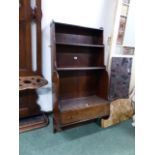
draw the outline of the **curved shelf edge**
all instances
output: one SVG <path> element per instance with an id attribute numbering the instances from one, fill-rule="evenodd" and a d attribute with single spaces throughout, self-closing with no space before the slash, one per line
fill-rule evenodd
<path id="1" fill-rule="evenodd" d="M 105 66 L 100 66 L 98 67 L 57 67 L 57 70 L 60 71 L 68 71 L 81 70 L 101 70 L 105 69 Z"/>
<path id="2" fill-rule="evenodd" d="M 41 76 L 39 75 L 35 75 L 37 76 L 20 76 L 19 79 L 19 91 L 29 89 L 37 89 L 47 84 L 49 82 Z"/>

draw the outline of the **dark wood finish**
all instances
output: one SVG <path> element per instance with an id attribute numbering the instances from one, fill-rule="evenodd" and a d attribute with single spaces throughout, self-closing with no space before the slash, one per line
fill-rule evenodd
<path id="1" fill-rule="evenodd" d="M 40 108 L 37 103 L 38 102 L 36 102 L 38 98 L 37 94 L 35 90 L 22 90 L 24 91 L 20 91 L 19 94 L 19 117 L 21 118 L 28 117 L 36 115 L 39 115 L 40 113 Z"/>
<path id="2" fill-rule="evenodd" d="M 92 67 L 96 66 L 101 67 L 103 66 L 103 48 L 98 49 L 90 47 L 79 47 L 81 46 L 76 47 L 72 46 L 56 46 L 57 52 L 56 57 L 57 55 L 57 67 L 89 67 L 93 66 Z M 63 58 L 65 57 L 66 59 Z M 67 59 L 68 61 L 65 60 Z"/>
<path id="3" fill-rule="evenodd" d="M 67 70 L 65 71 L 69 70 L 67 71 L 74 70 L 101 70 L 106 68 L 104 67 L 69 67 L 71 68 L 67 67 L 60 67 L 62 68 L 58 67 L 57 69 L 58 71 L 62 71 Z"/>
<path id="4" fill-rule="evenodd" d="M 67 71 L 59 72 L 59 80 L 60 84 L 59 89 L 60 87 L 59 94 L 59 98 L 63 99 L 70 98 L 77 98 L 81 97 L 90 96 L 97 93 L 98 92 L 98 88 L 100 84 L 100 81 L 98 80 L 102 74 L 103 71 L 97 70 L 87 70 L 78 71 L 74 70 L 76 71 Z M 102 77 L 103 79 L 103 76 Z"/>
<path id="5" fill-rule="evenodd" d="M 41 113 L 40 108 L 36 102 L 38 98 L 37 94 L 35 89 L 47 84 L 47 80 L 46 80 L 42 77 L 41 66 L 41 48 L 42 50 L 41 41 L 41 19 L 42 15 L 41 10 L 41 0 L 36 0 L 36 7 L 32 9 L 31 7 L 30 0 L 20 0 L 19 3 L 20 3 L 19 12 L 19 92 L 19 118 L 21 119 L 29 117 L 32 119 L 38 115 L 42 115 L 42 111 Z M 36 54 L 37 60 L 36 58 L 36 63 L 37 69 L 34 71 L 32 67 L 33 62 L 32 61 L 32 53 L 31 26 L 32 22 L 36 23 L 36 39 L 37 37 L 36 44 L 36 50 L 37 48 Z M 32 123 L 28 123 L 29 128 L 22 127 L 22 131 L 27 130 L 31 128 L 36 128 L 35 123 L 36 118 L 35 120 L 30 122 Z M 41 121 L 43 125 L 47 124 L 45 120 Z"/>
<path id="6" fill-rule="evenodd" d="M 41 48 L 42 50 L 41 41 L 41 19 L 42 15 L 41 10 L 41 0 L 37 0 L 36 3 L 36 8 L 34 9 L 31 8 L 30 4 L 30 0 L 22 0 L 20 1 L 19 14 L 19 75 L 22 76 L 26 76 L 41 75 Z M 37 31 L 37 46 L 36 44 L 37 50 L 37 70 L 35 71 L 32 70 L 32 57 L 31 32 L 31 23 L 34 22 L 36 23 Z"/>
<path id="7" fill-rule="evenodd" d="M 108 97 L 108 76 L 104 62 L 104 56 L 103 33 L 103 29 L 98 29 L 83 27 L 61 23 L 53 22 L 51 25 L 51 42 L 53 61 L 52 67 L 53 69 L 53 74 L 52 79 L 53 83 L 53 90 L 55 94 L 55 100 L 53 106 L 53 114 L 54 132 L 60 131 L 66 128 L 89 121 L 108 116 L 110 112 L 109 102 L 107 101 Z"/>
<path id="8" fill-rule="evenodd" d="M 20 69 L 19 75 L 27 75 L 32 74 L 32 64 L 31 47 L 31 29 L 31 24 L 30 26 L 31 20 L 31 15 L 32 11 L 30 5 L 30 1 L 28 0 L 22 0 L 21 2 L 20 0 L 19 15 L 19 71 Z"/>
<path id="9" fill-rule="evenodd" d="M 49 122 L 48 117 L 46 115 L 42 114 L 43 115 L 38 115 L 33 117 L 32 119 L 32 117 L 24 119 L 21 119 L 20 122 L 19 132 L 21 133 L 23 132 L 32 130 L 46 126 Z"/>
<path id="10" fill-rule="evenodd" d="M 78 98 L 63 100 L 61 100 L 59 104 L 60 104 L 61 116 L 61 124 L 67 124 L 71 123 L 76 122 L 87 119 L 99 118 L 105 115 L 108 115 L 109 113 L 109 108 L 107 100 L 105 100 L 101 98 L 94 95 L 92 96 L 90 96 Z"/>
<path id="11" fill-rule="evenodd" d="M 59 45 L 70 46 L 76 46 L 89 47 L 99 48 L 103 48 L 104 46 L 104 45 L 90 44 L 74 43 L 70 43 L 62 42 L 57 42 L 55 43 Z"/>

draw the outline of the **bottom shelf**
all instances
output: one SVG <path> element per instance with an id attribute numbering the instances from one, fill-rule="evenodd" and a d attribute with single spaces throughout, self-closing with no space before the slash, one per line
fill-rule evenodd
<path id="1" fill-rule="evenodd" d="M 19 120 L 19 131 L 20 133 L 28 131 L 39 128 L 43 127 L 47 125 L 48 125 L 48 117 L 46 115 L 42 114 L 43 115 L 35 116 L 31 117 L 22 119 Z"/>
<path id="2" fill-rule="evenodd" d="M 63 112 L 73 110 L 71 111 L 75 110 L 82 109 L 90 107 L 97 106 L 102 104 L 106 105 L 104 104 L 108 104 L 108 101 L 99 97 L 95 95 L 92 96 L 84 97 L 71 99 L 61 100 L 59 104 L 60 106 L 60 110 Z"/>
<path id="3" fill-rule="evenodd" d="M 59 103 L 61 125 L 63 126 L 69 124 L 77 123 L 80 122 L 97 118 L 100 118 L 104 116 L 108 116 L 110 113 L 110 105 L 108 101 L 99 97 L 95 95 L 92 96 L 84 97 L 73 99 L 61 100 Z"/>

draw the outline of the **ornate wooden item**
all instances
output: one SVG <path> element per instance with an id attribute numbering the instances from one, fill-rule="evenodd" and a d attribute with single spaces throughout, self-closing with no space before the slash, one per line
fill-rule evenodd
<path id="1" fill-rule="evenodd" d="M 112 102 L 111 101 L 110 108 L 110 115 L 108 119 L 101 119 L 101 126 L 104 128 L 114 125 L 115 125 L 121 122 L 126 120 L 131 119 L 134 113 L 134 111 L 131 101 L 131 99 L 119 99 L 117 100 L 116 100 Z"/>
<path id="2" fill-rule="evenodd" d="M 55 99 L 53 107 L 53 114 L 54 132 L 62 130 L 69 127 L 90 121 L 109 116 L 110 108 L 108 100 L 108 74 L 105 67 L 104 62 L 104 56 L 103 33 L 103 29 L 98 29 L 83 27 L 55 22 L 51 22 L 51 41 L 53 64 L 53 73 L 52 80 L 54 84 L 53 89 L 55 93 Z"/>
<path id="3" fill-rule="evenodd" d="M 47 84 L 47 82 L 43 77 L 35 75 L 36 76 L 23 76 L 25 77 L 20 76 L 19 81 L 19 90 L 22 91 L 20 90 L 32 89 L 36 89 L 43 86 Z"/>
<path id="4" fill-rule="evenodd" d="M 47 80 L 46 80 L 42 77 L 41 68 L 41 19 L 42 15 L 41 10 L 41 0 L 39 0 L 33 1 L 37 4 L 36 5 L 33 9 L 31 6 L 31 1 L 29 0 L 20 0 L 19 3 L 19 92 L 20 90 L 19 97 L 19 106 L 20 128 L 20 132 L 22 131 L 26 131 L 34 128 L 41 127 L 47 125 L 48 121 L 47 117 L 41 112 L 39 107 L 36 102 L 36 101 L 38 97 L 36 91 L 36 89 L 42 86 L 47 84 Z M 33 69 L 32 48 L 32 31 L 31 26 L 32 22 L 36 24 L 36 70 Z"/>

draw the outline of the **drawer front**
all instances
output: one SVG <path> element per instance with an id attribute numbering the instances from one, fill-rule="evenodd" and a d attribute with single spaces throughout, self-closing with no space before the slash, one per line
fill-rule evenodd
<path id="1" fill-rule="evenodd" d="M 72 111 L 64 112 L 61 114 L 61 123 L 62 125 L 71 123 L 83 121 L 92 119 L 97 118 L 98 118 L 109 115 L 110 113 L 110 108 L 109 104 L 105 105 L 102 105 L 94 107 L 90 107 L 83 109 L 76 110 Z"/>

